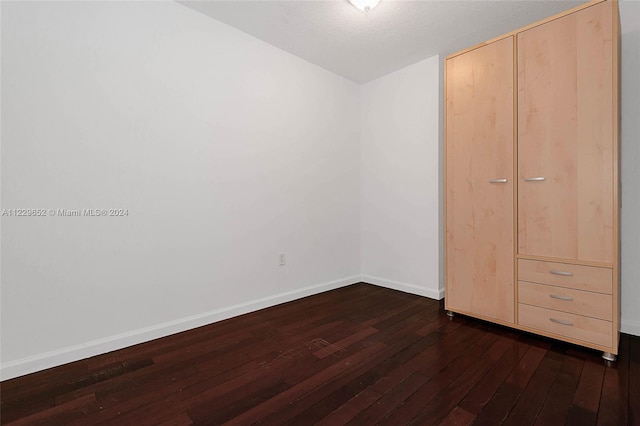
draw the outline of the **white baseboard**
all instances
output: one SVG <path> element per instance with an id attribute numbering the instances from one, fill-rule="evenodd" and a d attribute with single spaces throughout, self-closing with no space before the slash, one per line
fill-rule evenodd
<path id="1" fill-rule="evenodd" d="M 202 326 L 265 308 L 360 282 L 362 278 L 358 275 L 282 293 L 276 295 L 254 300 L 228 307 L 163 323 L 76 345 L 0 364 L 0 380 L 6 380 L 72 362 L 120 349 Z"/>
<path id="2" fill-rule="evenodd" d="M 408 293 L 422 296 L 437 300 L 444 298 L 444 289 L 435 290 L 433 289 L 429 289 L 412 284 L 404 283 L 400 282 L 362 274 L 361 281 L 372 284 Z"/>
<path id="3" fill-rule="evenodd" d="M 640 336 L 640 322 L 636 321 L 630 321 L 622 319 L 621 322 L 621 332 L 637 336 Z"/>

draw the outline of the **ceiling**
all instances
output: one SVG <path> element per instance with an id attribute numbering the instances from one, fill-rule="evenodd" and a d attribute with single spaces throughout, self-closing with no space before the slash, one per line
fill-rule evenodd
<path id="1" fill-rule="evenodd" d="M 478 43 L 573 7 L 586 1 L 549 0 L 493 1 L 424 0 L 420 1 L 382 0 L 378 7 L 368 13 L 359 11 L 345 0 L 303 0 L 273 1 L 269 0 L 245 1 L 200 0 L 196 1 L 179 1 L 184 5 L 227 24 L 308 61 L 358 83 L 365 83 L 437 54 L 445 55 Z"/>

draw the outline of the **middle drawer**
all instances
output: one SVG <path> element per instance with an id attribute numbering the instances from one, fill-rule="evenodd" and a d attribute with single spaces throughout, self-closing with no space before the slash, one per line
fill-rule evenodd
<path id="1" fill-rule="evenodd" d="M 519 281 L 518 284 L 518 302 L 530 305 L 538 306 L 575 314 L 611 321 L 612 321 L 612 296 L 607 294 L 597 293 L 541 284 Z"/>

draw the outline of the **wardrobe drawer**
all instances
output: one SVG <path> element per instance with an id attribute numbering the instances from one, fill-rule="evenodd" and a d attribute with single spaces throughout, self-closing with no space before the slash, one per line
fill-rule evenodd
<path id="1" fill-rule="evenodd" d="M 518 286 L 518 301 L 525 304 L 537 306 L 580 315 L 592 317 L 608 321 L 612 321 L 612 296 L 607 294 L 583 291 L 561 287 L 519 281 Z"/>
<path id="2" fill-rule="evenodd" d="M 524 281 L 589 291 L 608 294 L 612 294 L 612 286 L 613 276 L 611 268 L 587 266 L 564 263 L 549 262 L 524 259 L 518 259 L 518 281 Z"/>
<path id="3" fill-rule="evenodd" d="M 518 317 L 519 325 L 580 341 L 587 342 L 607 347 L 612 346 L 612 322 L 602 320 L 573 314 L 540 307 L 523 304 L 518 304 Z"/>

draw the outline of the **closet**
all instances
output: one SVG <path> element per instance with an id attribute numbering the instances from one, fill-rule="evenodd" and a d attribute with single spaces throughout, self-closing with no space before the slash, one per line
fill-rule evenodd
<path id="1" fill-rule="evenodd" d="M 608 360 L 616 359 L 619 331 L 619 111 L 619 31 L 617 1 L 604 1 L 590 3 L 449 56 L 445 62 L 445 276 L 446 284 L 445 307 L 451 313 L 456 312 L 600 350 Z"/>

